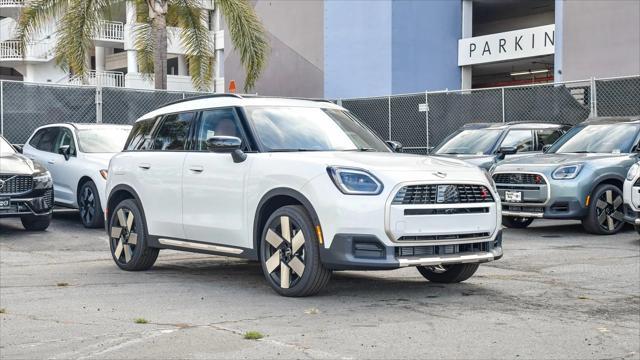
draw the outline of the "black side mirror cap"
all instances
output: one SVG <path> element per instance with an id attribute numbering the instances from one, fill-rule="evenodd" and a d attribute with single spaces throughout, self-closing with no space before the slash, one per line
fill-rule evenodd
<path id="1" fill-rule="evenodd" d="M 219 153 L 229 153 L 232 155 L 233 161 L 237 163 L 242 162 L 246 160 L 247 156 L 241 149 L 242 145 L 242 141 L 240 138 L 229 136 L 215 136 L 210 138 L 206 140 L 207 149 L 212 152 Z"/>
<path id="2" fill-rule="evenodd" d="M 65 160 L 67 160 L 68 161 L 70 157 L 70 151 L 71 149 L 69 145 L 62 145 L 64 146 L 60 146 L 58 150 L 58 153 L 64 156 Z"/>
<path id="3" fill-rule="evenodd" d="M 13 147 L 17 152 L 22 154 L 23 152 L 23 145 L 17 144 L 12 144 Z"/>
<path id="4" fill-rule="evenodd" d="M 505 156 L 508 155 L 512 155 L 517 153 L 517 148 L 515 147 L 501 147 L 498 152 L 497 155 L 497 159 L 500 160 L 504 160 Z"/>
<path id="5" fill-rule="evenodd" d="M 394 152 L 402 152 L 403 146 L 400 142 L 394 141 L 386 141 L 386 143 L 390 149 Z"/>
<path id="6" fill-rule="evenodd" d="M 546 144 L 548 145 L 544 145 L 542 148 L 542 152 L 544 153 L 547 153 L 552 146 L 551 144 Z"/>

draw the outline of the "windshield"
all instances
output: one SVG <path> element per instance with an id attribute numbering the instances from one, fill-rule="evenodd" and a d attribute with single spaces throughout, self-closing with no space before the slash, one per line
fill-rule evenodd
<path id="1" fill-rule="evenodd" d="M 574 127 L 556 142 L 548 152 L 551 153 L 630 153 L 635 139 L 638 133 L 639 127 L 637 124 L 599 124 L 597 125 L 591 125 Z"/>
<path id="2" fill-rule="evenodd" d="M 363 125 L 350 113 L 340 110 L 304 107 L 287 107 L 281 106 L 259 107 L 246 107 L 246 113 L 248 118 L 252 123 L 261 144 L 269 151 L 370 151 L 391 152 L 383 141 Z"/>
<path id="3" fill-rule="evenodd" d="M 78 139 L 80 150 L 85 153 L 113 153 L 122 151 L 129 134 L 130 128 L 123 127 L 121 128 L 109 128 L 87 129 L 78 131 Z"/>
<path id="4" fill-rule="evenodd" d="M 4 155 L 7 154 L 14 154 L 15 152 L 14 148 L 7 142 L 4 138 L 0 137 L 0 154 Z"/>
<path id="5" fill-rule="evenodd" d="M 502 130 L 496 129 L 466 129 L 458 132 L 446 140 L 434 150 L 434 154 L 444 154 L 485 155 L 491 154 L 492 150 L 502 133 Z"/>

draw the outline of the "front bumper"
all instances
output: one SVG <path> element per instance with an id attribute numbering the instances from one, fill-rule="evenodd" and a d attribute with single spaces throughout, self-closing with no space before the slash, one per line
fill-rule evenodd
<path id="1" fill-rule="evenodd" d="M 7 196 L 3 195 L 1 197 L 6 197 L 10 198 L 10 205 L 8 208 L 0 209 L 0 217 L 6 218 L 7 217 L 16 217 L 26 215 L 46 215 L 52 213 L 53 203 L 53 189 L 46 189 L 42 190 L 35 190 L 28 194 L 13 197 L 8 195 Z"/>
<path id="2" fill-rule="evenodd" d="M 635 211 L 629 204 L 625 204 L 624 207 L 624 220 L 629 223 L 635 226 L 640 226 L 640 213 L 639 211 Z"/>
<path id="3" fill-rule="evenodd" d="M 498 231 L 494 239 L 490 241 L 482 240 L 476 243 L 438 245 L 440 244 L 423 244 L 418 246 L 386 245 L 374 235 L 360 234 L 337 234 L 333 239 L 330 248 L 321 248 L 321 259 L 325 267 L 334 270 L 386 270 L 412 266 L 428 266 L 469 263 L 482 263 L 500 259 L 503 255 L 502 244 L 502 232 Z"/>

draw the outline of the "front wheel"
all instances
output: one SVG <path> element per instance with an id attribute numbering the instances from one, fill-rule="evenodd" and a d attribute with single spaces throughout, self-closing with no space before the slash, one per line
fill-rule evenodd
<path id="1" fill-rule="evenodd" d="M 623 198 L 622 192 L 617 186 L 609 184 L 602 184 L 596 188 L 592 194 L 588 210 L 587 215 L 582 221 L 583 226 L 587 232 L 600 235 L 612 235 L 618 233 L 623 227 L 625 223 L 624 221 Z"/>
<path id="2" fill-rule="evenodd" d="M 515 228 L 519 229 L 526 228 L 534 221 L 534 218 L 518 217 L 503 217 L 502 220 L 502 224 L 507 227 L 510 228 Z"/>
<path id="3" fill-rule="evenodd" d="M 159 248 L 152 248 L 147 246 L 147 235 L 143 217 L 140 209 L 137 203 L 132 199 L 127 199 L 118 204 L 110 215 L 109 226 L 110 246 L 112 257 L 119 268 L 129 271 L 135 271 L 146 270 L 152 267 L 156 260 L 159 252 Z"/>
<path id="4" fill-rule="evenodd" d="M 634 225 L 634 229 L 638 232 L 639 235 L 640 233 L 640 226 L 636 225 Z"/>
<path id="5" fill-rule="evenodd" d="M 104 226 L 104 216 L 97 188 L 93 181 L 86 181 L 81 187 L 78 196 L 78 205 L 80 212 L 81 220 L 84 226 L 88 228 L 98 228 Z"/>
<path id="6" fill-rule="evenodd" d="M 449 265 L 427 266 L 418 266 L 417 269 L 423 277 L 432 282 L 439 283 L 458 283 L 469 279 L 477 270 L 480 265 L 476 263 L 474 264 L 461 264 Z"/>
<path id="7" fill-rule="evenodd" d="M 52 215 L 48 214 L 46 215 L 25 215 L 21 216 L 21 221 L 25 229 L 31 231 L 44 231 L 49 227 Z"/>
<path id="8" fill-rule="evenodd" d="M 331 277 L 331 271 L 325 268 L 320 260 L 319 245 L 313 222 L 304 207 L 296 205 L 282 207 L 274 212 L 267 221 L 262 232 L 260 251 L 260 256 L 263 272 L 268 283 L 279 295 L 295 297 L 309 296 L 317 293 L 325 287 Z"/>

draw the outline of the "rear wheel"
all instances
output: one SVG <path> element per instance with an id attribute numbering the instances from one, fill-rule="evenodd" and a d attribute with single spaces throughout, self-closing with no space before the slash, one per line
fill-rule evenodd
<path id="1" fill-rule="evenodd" d="M 159 252 L 159 248 L 152 248 L 147 246 L 147 235 L 143 217 L 138 205 L 133 199 L 128 199 L 121 202 L 114 210 L 111 214 L 109 224 L 110 246 L 112 256 L 118 267 L 124 270 L 133 271 L 147 270 L 152 267 L 156 260 Z"/>
<path id="2" fill-rule="evenodd" d="M 311 219 L 303 206 L 292 205 L 283 207 L 275 211 L 268 219 L 262 233 L 260 251 L 260 256 L 263 272 L 270 286 L 281 295 L 296 297 L 307 296 L 315 294 L 325 287 L 330 278 L 331 272 L 323 266 L 320 260 L 318 239 Z"/>
<path id="3" fill-rule="evenodd" d="M 21 221 L 25 229 L 31 231 L 44 231 L 49 227 L 51 219 L 51 213 L 46 215 L 25 215 L 21 216 Z"/>
<path id="4" fill-rule="evenodd" d="M 624 226 L 623 198 L 622 191 L 616 186 L 609 184 L 604 184 L 597 187 L 592 194 L 587 216 L 582 221 L 583 226 L 587 232 L 602 235 L 610 235 L 618 233 Z"/>
<path id="5" fill-rule="evenodd" d="M 84 226 L 88 228 L 98 228 L 104 226 L 104 216 L 97 188 L 93 181 L 86 181 L 81 187 L 78 196 L 78 205 L 80 212 L 81 220 Z"/>
<path id="6" fill-rule="evenodd" d="M 534 218 L 518 217 L 503 217 L 502 220 L 502 224 L 507 227 L 510 228 L 527 228 L 534 220 Z"/>
<path id="7" fill-rule="evenodd" d="M 459 264 L 449 265 L 427 266 L 418 266 L 417 269 L 423 277 L 432 282 L 441 283 L 458 283 L 469 279 L 477 270 L 480 264 Z"/>

